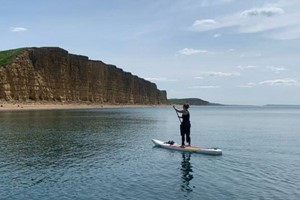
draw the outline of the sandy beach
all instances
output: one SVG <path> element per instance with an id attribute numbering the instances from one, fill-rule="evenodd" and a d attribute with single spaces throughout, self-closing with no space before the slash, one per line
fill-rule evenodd
<path id="1" fill-rule="evenodd" d="M 72 103 L 46 102 L 0 102 L 0 111 L 19 110 L 47 110 L 68 109 L 91 109 L 108 108 L 135 107 L 156 107 L 159 105 L 141 105 L 121 104 L 104 104 L 84 103 Z"/>

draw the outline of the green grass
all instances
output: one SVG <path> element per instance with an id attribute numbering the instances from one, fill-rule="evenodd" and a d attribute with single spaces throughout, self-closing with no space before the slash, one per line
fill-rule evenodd
<path id="1" fill-rule="evenodd" d="M 8 50 L 4 51 L 0 51 L 0 66 L 5 66 L 9 64 L 20 54 L 25 50 L 27 49 L 25 48 L 19 48 L 17 49 Z"/>

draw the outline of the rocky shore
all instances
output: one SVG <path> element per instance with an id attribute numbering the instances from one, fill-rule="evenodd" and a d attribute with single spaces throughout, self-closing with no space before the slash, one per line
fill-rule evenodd
<path id="1" fill-rule="evenodd" d="M 137 108 L 148 107 L 152 107 L 163 106 L 161 105 L 148 105 L 128 104 L 107 104 L 87 103 L 73 103 L 53 102 L 0 102 L 0 111 L 29 110 L 53 110 L 74 109 L 91 109 L 112 108 Z"/>

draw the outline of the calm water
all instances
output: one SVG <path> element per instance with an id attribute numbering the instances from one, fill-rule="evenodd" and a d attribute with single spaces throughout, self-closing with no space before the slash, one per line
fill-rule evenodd
<path id="1" fill-rule="evenodd" d="M 151 138 L 180 141 L 179 122 L 175 113 L 171 106 L 162 108 L 131 108 L 87 110 L 27 111 L 0 111 L 0 199 L 109 199 L 135 199 L 139 200 L 166 199 L 267 199 L 300 199 L 300 108 L 264 107 L 194 107 L 190 108 L 192 125 L 192 144 L 210 147 L 219 147 L 223 149 L 223 156 L 212 156 L 182 153 L 153 147 Z"/>

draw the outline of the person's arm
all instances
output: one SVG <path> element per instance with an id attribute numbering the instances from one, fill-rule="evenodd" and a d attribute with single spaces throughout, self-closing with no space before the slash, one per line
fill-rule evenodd
<path id="1" fill-rule="evenodd" d="M 183 110 L 178 110 L 175 106 L 174 104 L 173 107 L 174 108 L 176 112 L 183 113 L 185 111 Z"/>

